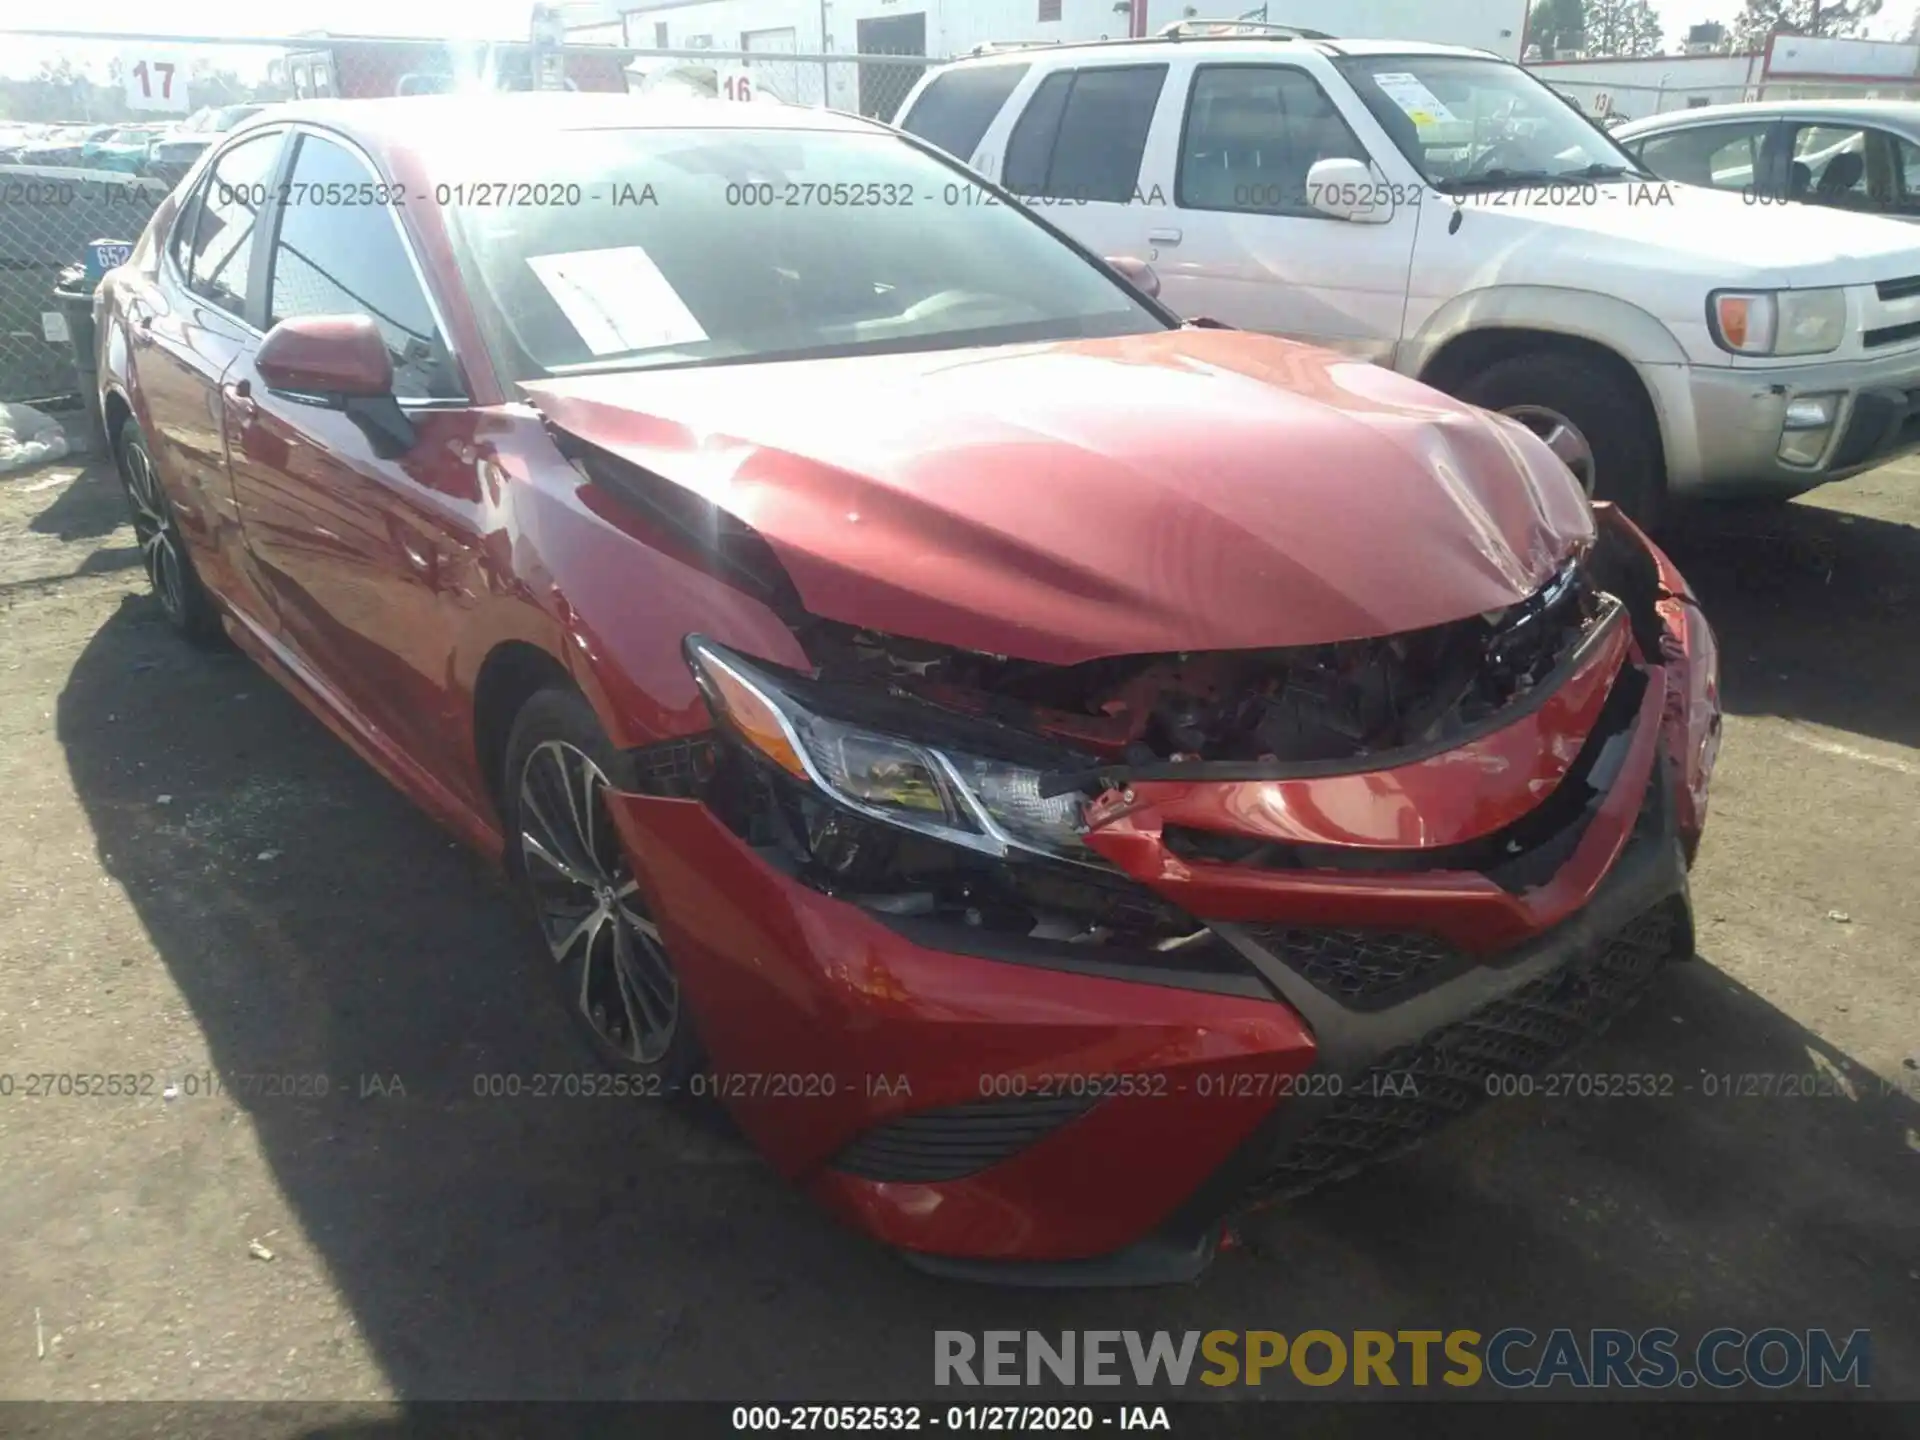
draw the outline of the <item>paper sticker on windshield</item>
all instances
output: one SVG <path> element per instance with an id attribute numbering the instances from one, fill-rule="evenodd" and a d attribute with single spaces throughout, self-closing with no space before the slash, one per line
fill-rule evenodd
<path id="1" fill-rule="evenodd" d="M 630 246 L 528 257 L 527 262 L 592 353 L 600 356 L 704 342 L 708 335 L 649 256 L 639 247 Z"/>
<path id="2" fill-rule="evenodd" d="M 1406 72 L 1376 73 L 1373 78 L 1384 93 L 1419 127 L 1455 122 L 1456 118 L 1446 106 L 1416 75 Z"/>

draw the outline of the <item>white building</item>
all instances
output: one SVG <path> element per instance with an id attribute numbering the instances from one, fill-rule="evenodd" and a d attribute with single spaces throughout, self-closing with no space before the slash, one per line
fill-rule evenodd
<path id="1" fill-rule="evenodd" d="M 576 42 L 616 44 L 639 50 L 751 52 L 746 62 L 760 87 L 797 104 L 825 104 L 889 119 L 925 66 L 835 63 L 821 56 L 895 54 L 943 59 L 962 56 L 983 43 L 1015 41 L 1084 41 L 1145 36 L 1183 18 L 1268 20 L 1352 37 L 1399 38 L 1470 45 L 1518 60 L 1526 28 L 1527 0 L 1271 0 L 1265 7 L 1247 8 L 1248 0 L 1229 0 L 1219 7 L 1182 0 L 584 0 L 565 6 L 568 36 Z M 655 57 L 636 60 L 638 70 L 658 76 L 677 64 Z"/>
<path id="2" fill-rule="evenodd" d="M 1777 35 L 1764 50 L 1749 53 L 1689 55 L 1528 62 L 1535 73 L 1594 115 L 1633 119 L 1677 109 L 1760 99 L 1831 98 L 1920 98 L 1920 46 L 1898 42 L 1817 38 Z"/>
<path id="3" fill-rule="evenodd" d="M 1021 40 L 1081 41 L 1146 35 L 1183 18 L 1264 19 L 1348 36 L 1417 39 L 1476 46 L 1518 59 L 1528 14 L 1526 0 L 1274 0 L 1263 8 L 1247 9 L 1247 0 L 1229 0 L 1217 7 L 1174 0 L 650 0 L 603 0 L 565 7 L 571 39 L 655 49 L 787 50 L 804 54 L 903 53 L 950 59 L 986 42 Z"/>

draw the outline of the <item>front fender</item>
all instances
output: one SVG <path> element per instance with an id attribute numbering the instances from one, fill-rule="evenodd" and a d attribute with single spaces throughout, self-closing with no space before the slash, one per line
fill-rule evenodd
<path id="1" fill-rule="evenodd" d="M 1404 340 L 1396 353 L 1396 370 L 1421 377 L 1446 345 L 1469 332 L 1494 329 L 1530 330 L 1589 341 L 1607 348 L 1635 366 L 1689 364 L 1689 356 L 1680 339 L 1658 317 L 1627 300 L 1587 290 L 1555 286 L 1501 285 L 1468 290 L 1451 298 L 1435 310 L 1418 332 Z"/>

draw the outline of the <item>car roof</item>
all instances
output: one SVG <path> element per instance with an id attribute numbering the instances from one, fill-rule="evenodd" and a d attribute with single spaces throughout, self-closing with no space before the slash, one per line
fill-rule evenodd
<path id="1" fill-rule="evenodd" d="M 1674 111 L 1626 122 L 1611 133 L 1618 138 L 1745 119 L 1804 118 L 1848 120 L 1864 124 L 1903 124 L 1920 130 L 1920 102 L 1888 99 L 1811 99 L 1733 103 Z"/>
<path id="2" fill-rule="evenodd" d="M 227 134 L 232 139 L 266 126 L 302 121 L 334 129 L 368 147 L 393 152 L 425 152 L 452 136 L 467 144 L 494 134 L 524 145 L 529 132 L 604 129 L 769 129 L 884 133 L 885 127 L 864 118 L 829 110 L 794 106 L 748 105 L 705 97 L 656 97 L 617 92 L 489 92 L 364 99 L 315 99 L 274 104 Z"/>
<path id="3" fill-rule="evenodd" d="M 978 56 L 963 57 L 940 69 L 1008 64 L 1030 64 L 1066 56 L 1082 62 L 1092 55 L 1110 54 L 1129 63 L 1163 60 L 1201 48 L 1208 57 L 1275 59 L 1306 50 L 1326 57 L 1400 55 L 1492 59 L 1509 64 L 1491 51 L 1437 43 L 1383 39 L 1316 39 L 1290 36 L 1202 35 L 1176 39 L 1160 37 L 1015 46 Z"/>

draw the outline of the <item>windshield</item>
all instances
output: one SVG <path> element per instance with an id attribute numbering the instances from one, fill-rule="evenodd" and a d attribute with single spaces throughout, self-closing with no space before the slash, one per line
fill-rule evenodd
<path id="1" fill-rule="evenodd" d="M 434 196 L 447 210 L 461 263 L 505 371 L 523 380 L 579 371 L 776 359 L 1143 333 L 1168 325 L 1116 278 L 1055 237 L 1022 210 L 985 192 L 963 171 L 890 134 L 770 129 L 635 129 L 540 133 L 505 149 L 492 137 L 442 177 Z"/>
<path id="2" fill-rule="evenodd" d="M 1568 102 L 1521 67 L 1497 60 L 1452 56 L 1394 55 L 1340 58 L 1336 63 L 1389 135 L 1431 184 L 1444 191 L 1550 179 L 1601 179 L 1645 173 L 1628 154 Z"/>

